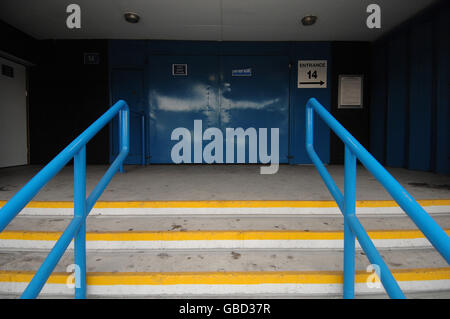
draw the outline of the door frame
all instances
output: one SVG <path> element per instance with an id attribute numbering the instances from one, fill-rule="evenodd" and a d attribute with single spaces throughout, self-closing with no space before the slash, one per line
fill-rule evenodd
<path id="1" fill-rule="evenodd" d="M 0 57 L 12 63 L 17 64 L 25 68 L 25 108 L 26 116 L 25 114 L 26 136 L 26 150 L 27 156 L 26 164 L 22 164 L 10 166 L 6 166 L 2 168 L 21 166 L 29 165 L 31 157 L 30 150 L 30 119 L 29 115 L 30 111 L 30 105 L 29 107 L 30 101 L 29 97 L 30 87 L 30 67 L 34 66 L 35 64 L 0 50 Z"/>

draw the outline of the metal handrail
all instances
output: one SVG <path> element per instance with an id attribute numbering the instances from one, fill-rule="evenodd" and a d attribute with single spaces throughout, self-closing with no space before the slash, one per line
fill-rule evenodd
<path id="1" fill-rule="evenodd" d="M 378 265 L 380 279 L 386 291 L 391 298 L 405 298 L 398 284 L 355 214 L 356 194 L 356 158 L 362 163 L 382 185 L 450 265 L 450 238 L 444 231 L 422 207 L 417 202 L 355 138 L 314 98 L 310 98 L 306 105 L 306 149 L 308 154 L 335 200 L 344 216 L 344 298 L 354 298 L 355 268 L 355 236 L 372 264 Z M 345 169 L 344 196 L 341 192 L 330 175 L 314 149 L 313 130 L 314 110 L 321 118 L 345 144 Z"/>
<path id="2" fill-rule="evenodd" d="M 74 217 L 60 237 L 22 294 L 20 298 L 36 298 L 71 242 L 74 238 L 75 272 L 75 298 L 86 298 L 86 218 L 112 178 L 119 169 L 123 173 L 123 163 L 129 152 L 129 107 L 125 101 L 120 100 L 92 124 L 39 172 L 16 194 L 0 210 L 0 233 L 31 200 L 73 157 L 74 161 Z M 119 134 L 120 152 L 86 200 L 86 144 L 105 126 L 114 118 L 119 113 Z"/>

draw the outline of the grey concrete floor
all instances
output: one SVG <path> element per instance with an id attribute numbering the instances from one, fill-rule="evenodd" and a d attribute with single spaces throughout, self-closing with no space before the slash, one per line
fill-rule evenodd
<path id="1" fill-rule="evenodd" d="M 116 175 L 101 197 L 101 201 L 140 201 L 163 200 L 333 200 L 315 168 L 310 165 L 281 165 L 278 173 L 271 175 L 259 175 L 260 165 L 150 165 L 144 168 L 140 166 L 126 166 L 126 173 Z M 388 170 L 415 199 L 450 199 L 450 175 L 441 175 L 428 172 L 412 171 L 399 168 L 388 168 Z M 0 169 L 0 200 L 8 200 L 36 174 L 42 167 L 32 165 Z M 73 201 L 73 166 L 67 166 L 38 193 L 34 200 L 49 201 Z M 390 200 L 390 196 L 373 176 L 362 166 L 357 167 L 357 200 Z M 87 192 L 93 189 L 108 167 L 104 165 L 90 165 L 87 169 Z M 344 167 L 340 165 L 331 165 L 327 168 L 342 191 L 344 184 Z"/>
<path id="2" fill-rule="evenodd" d="M 89 216 L 86 227 L 88 232 L 106 232 L 123 231 L 127 232 L 154 231 L 178 232 L 191 231 L 245 231 L 249 230 L 280 231 L 286 230 L 299 231 L 343 231 L 344 225 L 343 216 L 257 216 L 225 216 L 209 215 L 207 216 L 190 216 L 186 217 L 168 216 Z M 7 227 L 7 231 L 63 231 L 74 217 L 68 216 L 52 217 L 48 216 L 17 216 Z M 366 230 L 417 230 L 417 227 L 409 217 L 405 216 L 388 216 L 370 217 L 360 216 L 359 220 Z M 434 220 L 444 229 L 450 229 L 450 214 L 432 216 Z"/>
<path id="3" fill-rule="evenodd" d="M 343 271 L 343 250 L 300 250 L 296 249 L 286 250 L 281 249 L 273 250 L 236 250 L 173 250 L 117 251 L 113 253 L 106 251 L 87 251 L 87 272 L 186 272 L 279 271 Z M 390 270 L 417 268 L 439 268 L 448 267 L 447 263 L 439 253 L 432 249 L 414 248 L 416 249 L 386 250 L 379 251 Z M 49 253 L 37 251 L 0 251 L 0 270 L 29 271 L 36 271 Z M 74 263 L 73 251 L 66 251 L 56 267 L 54 272 L 65 272 L 68 266 Z M 358 250 L 355 254 L 355 270 L 365 270 L 370 263 L 364 252 Z"/>

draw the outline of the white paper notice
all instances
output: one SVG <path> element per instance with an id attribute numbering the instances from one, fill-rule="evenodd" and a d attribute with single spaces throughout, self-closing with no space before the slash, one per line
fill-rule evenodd
<path id="1" fill-rule="evenodd" d="M 340 76 L 340 90 L 339 95 L 340 97 L 339 106 L 345 107 L 346 106 L 362 106 L 362 76 Z"/>

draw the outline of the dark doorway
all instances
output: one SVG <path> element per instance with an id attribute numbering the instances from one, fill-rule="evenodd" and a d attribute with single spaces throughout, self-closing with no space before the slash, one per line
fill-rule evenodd
<path id="1" fill-rule="evenodd" d="M 370 43 L 364 42 L 337 42 L 332 44 L 332 80 L 334 84 L 332 88 L 331 97 L 332 101 L 331 106 L 331 113 L 364 147 L 369 148 L 369 86 L 370 58 Z M 362 108 L 338 108 L 339 88 L 339 75 L 363 75 L 363 82 L 362 99 L 363 103 Z M 330 146 L 330 164 L 344 164 L 344 145 L 338 137 L 331 131 Z"/>

